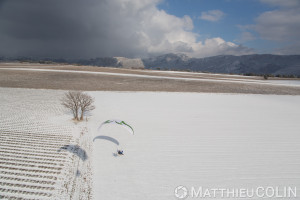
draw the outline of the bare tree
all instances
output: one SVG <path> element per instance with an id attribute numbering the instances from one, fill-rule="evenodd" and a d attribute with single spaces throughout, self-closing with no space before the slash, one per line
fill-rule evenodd
<path id="1" fill-rule="evenodd" d="M 79 105 L 81 109 L 81 113 L 80 120 L 83 120 L 83 117 L 86 112 L 95 109 L 95 106 L 93 105 L 94 101 L 94 99 L 89 95 L 85 93 L 82 93 L 82 95 L 80 97 Z"/>
<path id="2" fill-rule="evenodd" d="M 74 119 L 77 120 L 78 120 L 78 111 L 80 106 L 79 105 L 79 101 L 81 93 L 82 92 L 76 91 L 70 91 L 66 93 L 65 93 L 64 97 L 61 100 L 61 104 L 72 111 Z"/>
<path id="3" fill-rule="evenodd" d="M 83 120 L 83 117 L 86 112 L 94 109 L 95 108 L 93 104 L 94 103 L 94 99 L 89 95 L 80 91 L 70 91 L 66 93 L 65 94 L 65 95 L 61 100 L 62 105 L 71 110 L 73 114 L 74 120 Z M 80 119 L 79 116 L 79 108 L 81 112 L 80 115 Z"/>

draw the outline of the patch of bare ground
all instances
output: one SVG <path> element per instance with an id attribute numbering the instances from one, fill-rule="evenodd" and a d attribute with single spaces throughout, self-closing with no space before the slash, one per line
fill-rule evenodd
<path id="1" fill-rule="evenodd" d="M 218 93 L 236 93 L 259 94 L 300 95 L 300 87 L 278 85 L 249 83 L 246 81 L 259 80 L 263 81 L 261 77 L 250 77 L 208 74 L 188 73 L 176 73 L 158 72 L 147 70 L 133 70 L 114 68 L 95 67 L 87 66 L 59 65 L 26 64 L 12 63 L 6 64 L 2 63 L 0 68 L 27 68 L 48 69 L 77 71 L 104 72 L 115 73 L 117 75 L 77 73 L 73 73 L 53 71 L 32 71 L 1 69 L 0 74 L 0 87 L 30 88 L 43 89 L 79 90 L 92 91 L 145 91 L 180 92 L 195 92 Z M 152 76 L 163 76 L 161 78 L 122 76 L 118 76 L 117 74 L 134 74 Z M 163 78 L 165 76 L 173 78 L 190 78 L 198 80 L 170 79 Z M 247 82 L 237 81 L 235 79 L 241 79 Z M 225 79 L 232 82 L 219 81 Z"/>
<path id="2" fill-rule="evenodd" d="M 170 73 L 170 71 L 159 70 L 137 69 L 133 69 L 117 68 L 109 67 L 87 66 L 80 65 L 58 64 L 49 64 L 27 63 L 0 63 L 0 68 L 22 68 L 45 69 L 65 70 L 80 71 L 99 72 L 122 73 L 126 73 L 144 75 L 149 75 L 164 76 L 166 75 L 172 77 L 197 78 L 229 78 L 227 77 L 236 78 L 241 78 L 247 80 L 263 80 L 263 77 L 253 76 L 231 75 L 227 74 L 223 74 L 203 73 L 191 72 L 173 71 L 173 73 Z"/>

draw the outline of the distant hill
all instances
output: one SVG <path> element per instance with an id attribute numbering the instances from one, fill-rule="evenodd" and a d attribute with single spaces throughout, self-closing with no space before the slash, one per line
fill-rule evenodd
<path id="1" fill-rule="evenodd" d="M 283 56 L 279 55 L 271 55 L 267 54 L 263 55 L 254 55 L 234 56 L 228 55 L 216 56 L 204 58 L 190 58 L 184 55 L 180 54 L 168 54 L 164 55 L 151 58 L 143 59 L 143 62 L 146 68 L 151 69 L 185 70 L 196 71 L 219 73 L 248 74 L 246 73 L 261 74 L 271 74 L 275 75 L 279 74 L 286 75 L 291 75 L 291 74 L 299 76 L 300 74 L 300 55 L 287 55 Z"/>
<path id="2" fill-rule="evenodd" d="M 202 58 L 191 58 L 183 54 L 167 54 L 143 59 L 137 58 L 133 59 L 121 57 L 107 57 L 91 59 L 56 59 L 46 58 L 42 59 L 22 57 L 18 58 L 8 58 L 0 57 L 0 61 L 28 61 L 44 63 L 49 62 L 76 64 L 85 65 L 109 67 L 132 68 L 139 68 L 167 70 L 176 70 L 218 73 L 241 74 L 252 74 L 261 75 L 265 74 L 280 75 L 291 75 L 300 76 L 300 55 L 275 55 L 265 54 L 257 55 L 259 54 L 239 56 L 225 55 Z"/>

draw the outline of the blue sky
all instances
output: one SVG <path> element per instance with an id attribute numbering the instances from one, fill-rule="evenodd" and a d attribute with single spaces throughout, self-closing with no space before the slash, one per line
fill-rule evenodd
<path id="1" fill-rule="evenodd" d="M 179 17 L 183 17 L 184 15 L 188 15 L 194 20 L 195 32 L 196 32 L 204 37 L 215 37 L 222 36 L 226 40 L 235 40 L 238 36 L 239 29 L 238 29 L 237 25 L 253 24 L 254 18 L 269 8 L 265 6 L 254 0 L 233 1 L 223 0 L 212 0 L 208 1 L 200 0 L 166 0 L 158 7 L 165 10 L 169 13 L 175 15 Z M 215 22 L 207 21 L 199 19 L 202 13 L 211 10 L 219 10 L 223 12 L 224 16 L 219 20 Z"/>
<path id="2" fill-rule="evenodd" d="M 42 57 L 87 58 L 119 56 L 135 58 L 140 57 L 148 57 L 170 53 L 176 53 L 185 54 L 191 57 L 204 57 L 220 55 L 236 55 L 259 54 L 267 53 L 285 55 L 300 54 L 300 0 L 108 0 L 67 0 L 63 1 L 59 0 L 44 1 L 36 0 L 25 1 L 21 0 L 0 1 L 0 56 L 35 56 Z"/>
<path id="3" fill-rule="evenodd" d="M 260 14 L 265 11 L 271 10 L 269 5 L 264 4 L 257 0 L 164 0 L 159 4 L 159 8 L 166 10 L 168 13 L 173 14 L 180 17 L 180 16 L 189 15 L 194 18 L 200 16 L 202 11 L 215 10 L 220 10 L 227 14 L 225 18 L 224 16 L 224 21 L 230 22 L 230 24 L 250 23 L 253 22 L 253 18 L 258 16 Z"/>
<path id="4" fill-rule="evenodd" d="M 193 31 L 199 35 L 197 39 L 202 40 L 209 38 L 220 37 L 226 41 L 230 41 L 239 44 L 255 49 L 255 52 L 260 53 L 271 53 L 276 48 L 280 48 L 280 46 L 286 44 L 283 42 L 273 41 L 261 39 L 258 33 L 252 30 L 247 32 L 252 33 L 253 39 L 249 40 L 243 40 L 243 31 L 239 26 L 251 25 L 255 24 L 255 19 L 265 12 L 275 10 L 281 8 L 277 5 L 264 3 L 258 0 L 165 0 L 160 5 L 159 3 L 158 8 L 164 10 L 170 14 L 180 17 L 187 15 L 193 19 L 194 27 Z M 219 10 L 224 14 L 218 21 L 211 21 L 200 19 L 201 13 L 206 12 L 212 10 Z"/>

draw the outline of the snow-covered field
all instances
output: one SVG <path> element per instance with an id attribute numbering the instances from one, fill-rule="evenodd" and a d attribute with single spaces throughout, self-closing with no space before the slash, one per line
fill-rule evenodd
<path id="1" fill-rule="evenodd" d="M 272 82 L 275 83 L 289 85 L 293 86 L 297 86 L 298 85 L 299 87 L 300 83 L 300 80 L 267 80 L 272 83 Z"/>
<path id="2" fill-rule="evenodd" d="M 97 109 L 93 114 L 94 123 L 103 121 L 110 118 L 119 118 L 125 120 L 134 127 L 136 135 L 132 136 L 121 128 L 109 127 L 101 133 L 120 140 L 120 144 L 124 144 L 125 156 L 115 157 L 111 154 L 115 151 L 116 145 L 109 141 L 99 140 L 94 142 L 94 199 L 174 199 L 174 190 L 177 186 L 182 185 L 188 188 L 202 186 L 208 188 L 253 188 L 261 186 L 296 186 L 300 189 L 300 137 L 299 132 L 300 96 L 250 95 L 179 93 L 131 93 L 93 92 L 97 100 Z"/>
<path id="3" fill-rule="evenodd" d="M 76 176 L 79 172 L 90 179 L 88 162 L 83 162 L 81 158 L 82 154 L 80 146 L 85 147 L 89 152 L 89 145 L 86 141 L 88 137 L 80 133 L 87 132 L 84 126 L 80 125 L 75 126 L 66 112 L 60 104 L 59 98 L 63 95 L 63 91 L 47 90 L 39 90 L 0 88 L 0 169 L 0 199 L 89 199 L 89 189 L 90 181 Z"/>
<path id="4" fill-rule="evenodd" d="M 1 111 L 0 118 L 0 125 L 1 137 L 10 137 L 6 132 L 19 134 L 11 136 L 21 143 L 31 134 L 32 142 L 40 140 L 42 133 L 53 138 L 60 135 L 71 139 L 68 143 L 57 140 L 48 141 L 41 139 L 40 143 L 47 142 L 55 144 L 57 151 L 49 151 L 49 155 L 66 154 L 59 163 L 63 164 L 57 181 L 53 181 L 54 189 L 49 191 L 44 188 L 40 189 L 27 187 L 20 189 L 18 184 L 41 186 L 41 183 L 30 183 L 38 178 L 20 176 L 13 173 L 21 173 L 19 168 L 31 168 L 16 165 L 15 169 L 5 169 L 3 162 L 11 162 L 1 160 L 0 171 L 0 182 L 7 183 L 14 183 L 15 185 L 0 184 L 0 195 L 41 199 L 69 199 L 68 195 L 72 194 L 72 199 L 78 199 L 89 189 L 89 184 L 93 183 L 93 199 L 132 200 L 161 199 L 174 199 L 174 190 L 177 186 L 182 185 L 188 188 L 201 186 L 208 188 L 249 188 L 273 186 L 296 186 L 299 194 L 300 182 L 300 125 L 299 121 L 300 111 L 300 96 L 258 95 L 214 94 L 188 93 L 145 92 L 89 92 L 95 99 L 96 109 L 90 113 L 89 120 L 76 125 L 70 120 L 71 116 L 59 105 L 59 100 L 64 91 L 4 88 L 0 88 Z M 135 131 L 135 136 L 131 135 L 121 127 L 110 125 L 104 126 L 99 134 L 97 130 L 98 126 L 107 119 L 121 119 L 132 125 Z M 75 154 L 70 151 L 58 151 L 63 145 L 80 145 L 80 151 L 87 153 L 84 160 L 81 154 Z M 52 195 L 48 197 L 35 194 L 18 193 L 11 190 L 22 190 L 48 193 Z M 0 152 L 1 158 L 14 159 L 21 151 L 15 152 L 11 147 L 11 152 L 6 156 Z M 30 159 L 24 158 L 19 163 L 33 164 L 29 161 L 38 161 L 37 156 L 29 155 Z M 125 156 L 115 156 L 116 149 L 124 149 Z M 8 144 L 1 140 L 0 145 L 1 150 Z M 27 148 L 31 154 L 38 154 L 35 149 Z M 73 185 L 68 183 L 76 184 L 64 190 L 64 184 Z M 13 181 L 1 177 L 14 177 Z M 96 138 L 93 143 L 94 138 L 101 135 L 109 137 Z M 119 146 L 113 142 L 113 138 L 119 142 Z M 81 199 L 89 199 L 89 195 L 85 195 Z M 79 134 L 83 129 L 85 134 Z M 89 143 L 93 146 L 91 150 Z M 22 182 L 26 178 L 27 182 Z"/>

